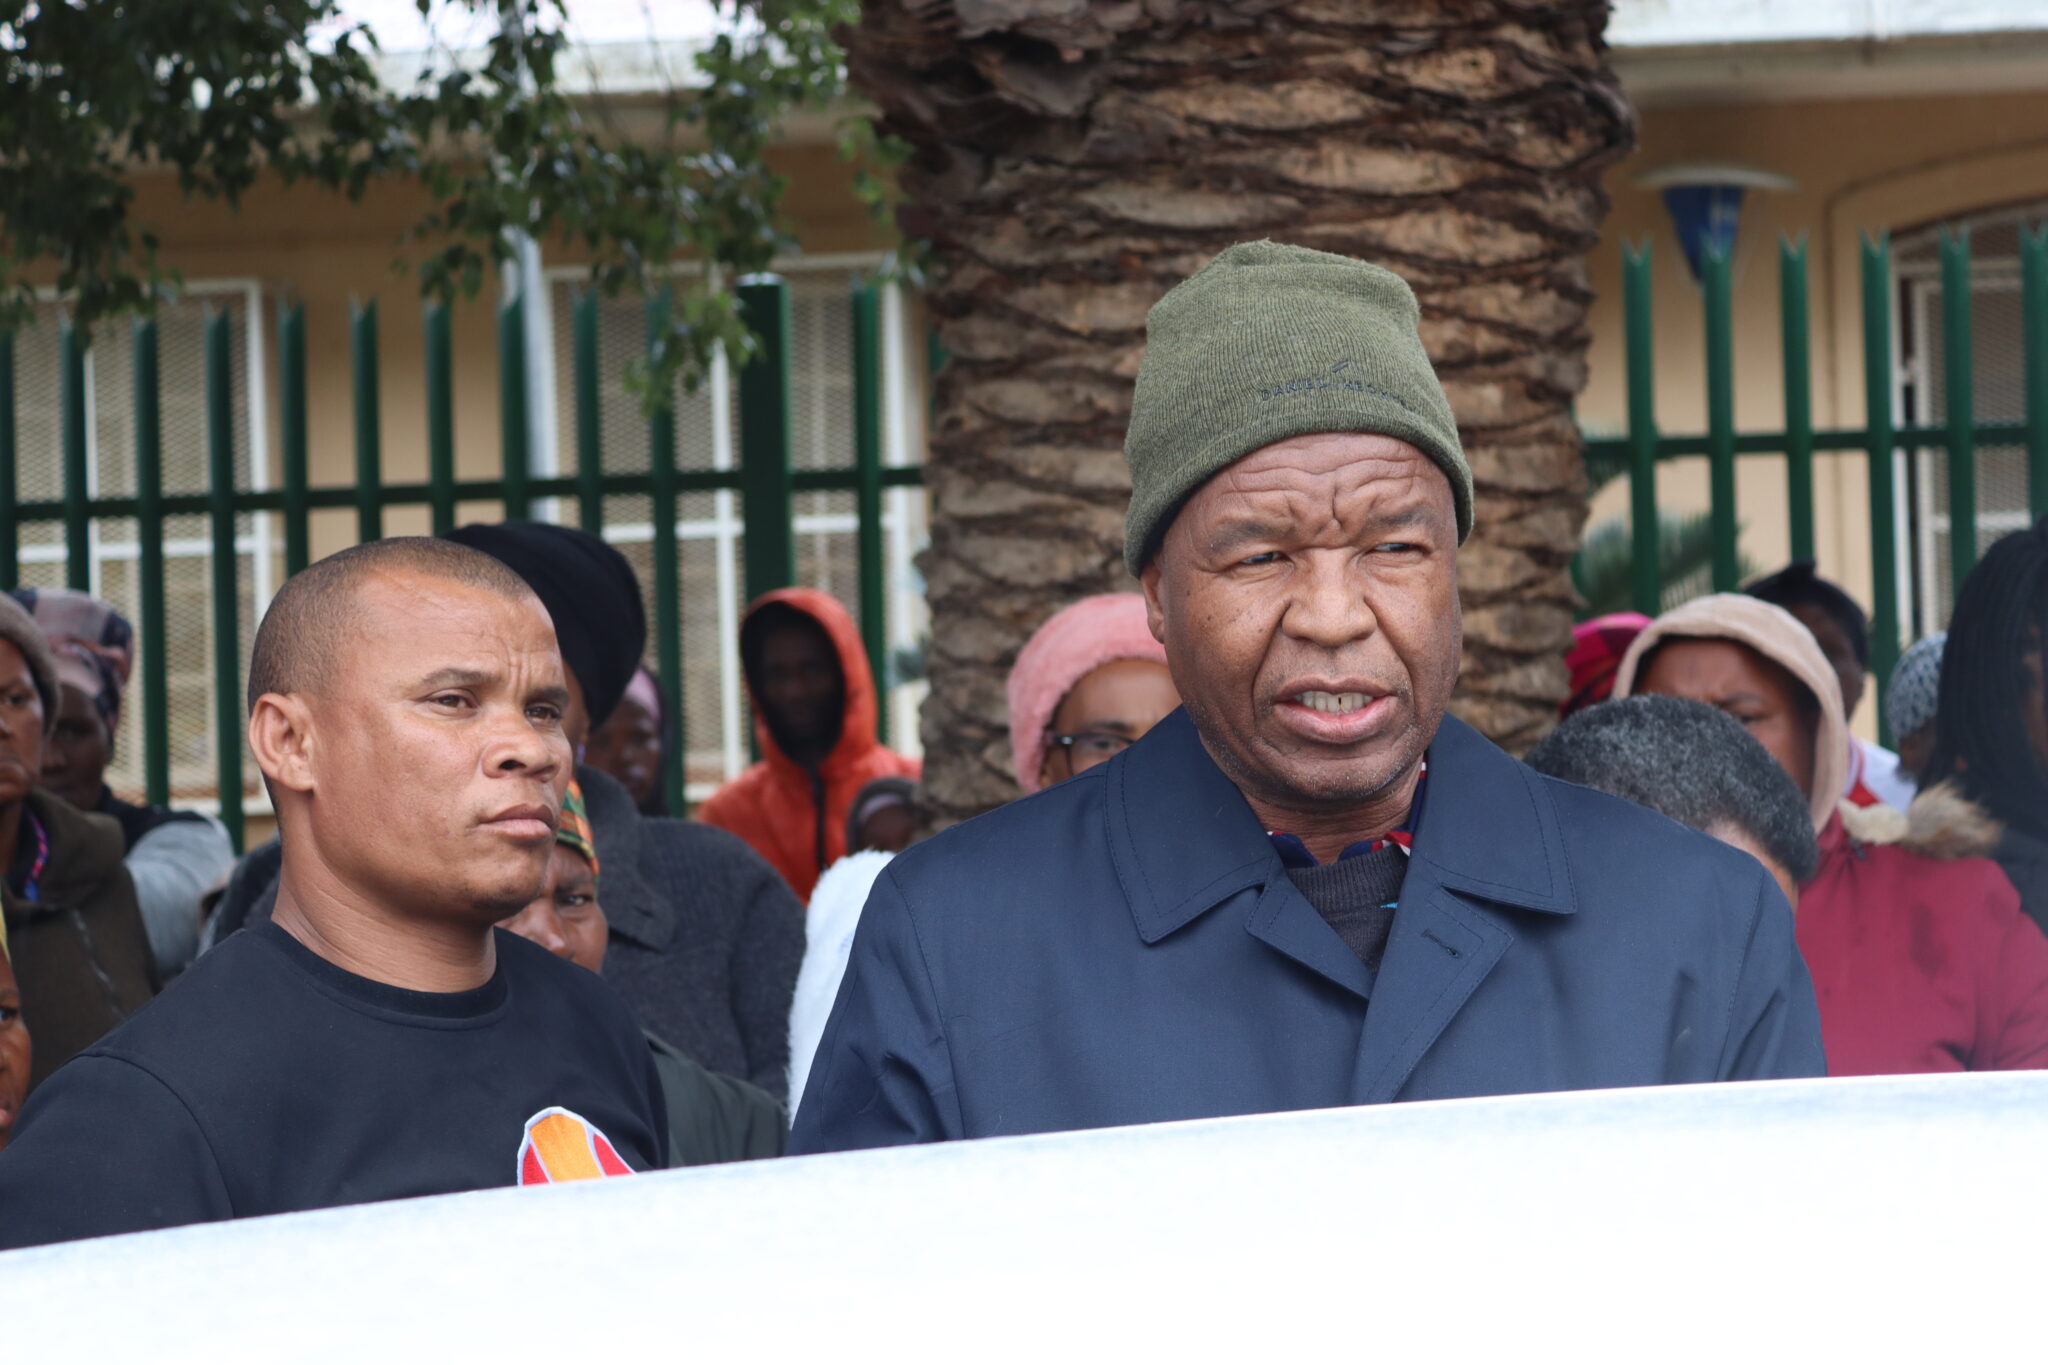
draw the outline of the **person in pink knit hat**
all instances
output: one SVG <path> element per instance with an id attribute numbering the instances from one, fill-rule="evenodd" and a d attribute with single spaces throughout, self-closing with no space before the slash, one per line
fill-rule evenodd
<path id="1" fill-rule="evenodd" d="M 1047 620 L 1022 648 L 1006 685 L 1015 775 L 1027 796 L 1115 757 L 1181 705 L 1167 667 L 1164 650 L 1151 634 L 1141 593 L 1096 595 L 1071 604 Z M 873 886 L 897 852 L 858 837 L 884 781 L 870 782 L 855 800 L 846 840 L 851 853 L 828 868 L 809 896 L 805 955 L 797 980 L 790 1017 L 790 1075 L 788 1093 L 793 1114 L 802 1100 L 815 1055 L 840 987 L 857 926 Z"/>
<path id="2" fill-rule="evenodd" d="M 1021 650 L 1006 685 L 1015 775 L 1027 794 L 1058 783 L 1117 755 L 1181 705 L 1167 666 L 1164 648 L 1151 634 L 1141 593 L 1101 594 L 1071 604 L 1046 621 Z"/>

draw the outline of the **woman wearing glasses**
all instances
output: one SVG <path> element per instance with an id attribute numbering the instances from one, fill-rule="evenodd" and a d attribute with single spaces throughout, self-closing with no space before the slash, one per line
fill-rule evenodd
<path id="1" fill-rule="evenodd" d="M 1052 616 L 1025 644 L 1010 675 L 1007 691 L 1016 777 L 1027 795 L 1113 758 L 1181 705 L 1160 645 L 1149 633 L 1143 596 L 1129 593 L 1089 597 Z M 855 929 L 871 887 L 902 842 L 873 840 L 857 827 L 849 831 L 849 855 L 828 868 L 810 897 L 807 919 L 807 946 L 791 1006 L 789 1098 L 792 1114 L 801 1101 L 813 1059 L 838 990 Z M 907 793 L 881 791 L 874 782 L 854 802 L 856 827 L 887 798 L 902 799 Z"/>
<path id="2" fill-rule="evenodd" d="M 1024 646 L 1010 676 L 1007 687 L 1015 774 L 1027 795 L 1109 760 L 1181 705 L 1160 644 L 1149 633 L 1143 596 L 1135 593 L 1097 595 L 1075 603 L 1051 617 Z"/>

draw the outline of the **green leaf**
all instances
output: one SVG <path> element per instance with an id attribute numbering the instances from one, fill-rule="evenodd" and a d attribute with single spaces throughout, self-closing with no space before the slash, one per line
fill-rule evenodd
<path id="1" fill-rule="evenodd" d="M 408 89 L 382 87 L 373 68 L 374 34 L 347 19 L 338 0 L 181 0 L 175 5 L 102 0 L 36 5 L 17 2 L 0 14 L 10 79 L 0 89 L 0 138 L 29 157 L 0 177 L 0 324 L 34 316 L 33 282 L 54 273 L 81 328 L 120 311 L 149 312 L 162 290 L 153 224 L 134 221 L 130 165 L 145 158 L 169 168 L 183 198 L 234 205 L 266 177 L 363 198 L 375 184 L 411 183 L 429 200 L 399 246 L 417 254 L 416 282 L 427 297 L 477 293 L 510 252 L 509 232 L 579 243 L 591 256 L 590 281 L 610 295 L 675 286 L 679 298 L 645 389 L 648 402 L 700 381 L 719 348 L 740 354 L 751 344 L 729 283 L 797 248 L 781 211 L 787 183 L 765 164 L 776 130 L 793 111 L 824 109 L 844 92 L 844 57 L 831 32 L 859 18 L 856 0 L 715 0 L 721 29 L 694 62 L 701 84 L 671 100 L 671 146 L 623 143 L 558 85 L 558 61 L 567 43 L 563 0 L 456 0 L 499 21 L 478 62 L 430 64 Z M 893 219 L 893 172 L 907 149 L 856 118 L 841 133 L 861 196 L 880 223 Z M 683 276 L 670 268 L 685 260 L 715 267 Z"/>

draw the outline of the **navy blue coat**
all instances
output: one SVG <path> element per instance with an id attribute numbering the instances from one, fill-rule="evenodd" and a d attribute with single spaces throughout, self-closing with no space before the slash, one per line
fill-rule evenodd
<path id="1" fill-rule="evenodd" d="M 1754 859 L 1641 807 L 1535 774 L 1460 722 L 1446 717 L 1434 741 L 1417 838 L 1378 980 L 1296 890 L 1246 801 L 1210 758 L 1184 710 L 1114 760 L 1040 794 L 954 828 L 896 858 L 875 885 L 793 1129 L 792 1153 L 1389 1101 L 1825 1074 L 1816 1003 L 1783 895 Z"/>

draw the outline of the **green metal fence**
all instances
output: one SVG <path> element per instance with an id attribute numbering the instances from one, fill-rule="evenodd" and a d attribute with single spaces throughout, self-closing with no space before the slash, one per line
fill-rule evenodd
<path id="1" fill-rule="evenodd" d="M 354 509 L 358 539 L 381 537 L 386 507 L 425 506 L 434 532 L 453 527 L 458 502 L 497 501 L 508 519 L 529 516 L 537 499 L 569 499 L 583 527 L 602 532 L 606 496 L 627 494 L 651 499 L 654 652 L 675 734 L 684 730 L 677 498 L 686 494 L 730 489 L 740 500 L 746 596 L 791 583 L 795 573 L 793 497 L 802 490 L 849 490 L 856 496 L 859 619 L 876 678 L 887 676 L 882 518 L 883 490 L 921 483 L 921 468 L 885 466 L 882 457 L 882 366 L 878 285 L 856 278 L 851 299 L 853 467 L 797 471 L 791 459 L 789 286 L 771 275 L 741 285 L 742 303 L 763 347 L 738 376 L 738 461 L 730 470 L 679 469 L 674 407 L 658 406 L 644 422 L 650 462 L 646 473 L 608 473 L 600 417 L 598 298 L 585 293 L 572 304 L 573 472 L 541 477 L 530 468 L 523 297 L 501 303 L 497 321 L 501 442 L 499 478 L 462 481 L 455 476 L 452 332 L 447 309 L 429 304 L 424 313 L 426 483 L 387 483 L 382 472 L 377 304 L 364 303 L 349 318 L 355 478 L 347 487 L 309 485 L 305 317 L 303 306 L 281 308 L 277 320 L 278 488 L 237 488 L 232 434 L 230 318 L 216 313 L 204 327 L 209 484 L 205 492 L 165 492 L 156 324 L 134 323 L 134 495 L 96 498 L 89 490 L 84 349 L 66 327 L 58 345 L 62 497 L 20 499 L 14 337 L 0 334 L 0 587 L 19 581 L 22 526 L 61 525 L 70 587 L 90 588 L 92 521 L 130 517 L 136 522 L 140 700 L 147 798 L 170 799 L 164 524 L 171 515 L 204 515 L 211 543 L 212 632 L 217 763 L 221 817 L 240 846 L 244 816 L 236 518 L 268 513 L 281 521 L 284 576 L 309 562 L 309 516 L 318 509 Z M 1977 449 L 2013 445 L 2026 450 L 2031 513 L 2048 512 L 2048 228 L 2020 235 L 2026 417 L 2019 423 L 1978 423 L 1974 415 L 1969 236 L 1942 235 L 1944 414 L 1941 426 L 1900 425 L 1893 414 L 1893 272 L 1887 240 L 1865 240 L 1860 251 L 1866 425 L 1817 431 L 1812 421 L 1808 263 L 1803 243 L 1783 243 L 1778 256 L 1785 424 L 1775 432 L 1737 432 L 1734 414 L 1734 333 L 1729 259 L 1711 251 L 1703 261 L 1707 431 L 1665 436 L 1656 427 L 1649 247 L 1625 250 L 1623 282 L 1628 424 L 1625 436 L 1587 442 L 1588 455 L 1625 462 L 1630 482 L 1632 597 L 1641 611 L 1661 608 L 1657 484 L 1659 462 L 1690 456 L 1708 460 L 1714 589 L 1738 586 L 1736 460 L 1761 455 L 1784 459 L 1792 556 L 1814 554 L 1814 455 L 1821 452 L 1862 452 L 1869 482 L 1873 671 L 1881 693 L 1901 646 L 1893 454 L 1904 447 L 1945 450 L 1951 508 L 1974 509 Z M 1949 544 L 1954 582 L 1966 575 L 1979 550 L 1972 516 L 1956 515 Z M 684 805 L 682 744 L 665 773 L 672 809 Z M 650 338 L 671 301 L 663 294 L 646 305 Z"/>
<path id="2" fill-rule="evenodd" d="M 1942 396 L 1945 421 L 1938 425 L 1899 425 L 1894 410 L 1894 275 L 1888 238 L 1864 239 L 1860 267 L 1866 425 L 1817 431 L 1812 423 L 1808 262 L 1804 242 L 1781 242 L 1778 260 L 1785 424 L 1776 432 L 1737 432 L 1734 417 L 1734 333 L 1729 257 L 1713 250 L 1704 256 L 1700 277 L 1704 313 L 1707 431 L 1673 437 L 1659 433 L 1655 416 L 1650 253 L 1647 243 L 1624 250 L 1623 298 L 1626 351 L 1627 434 L 1586 443 L 1588 458 L 1625 463 L 1630 481 L 1632 596 L 1636 609 L 1655 615 L 1663 603 L 1658 528 L 1657 465 L 1673 458 L 1705 456 L 1709 471 L 1713 589 L 1721 591 L 1738 587 L 1736 461 L 1751 456 L 1783 457 L 1792 557 L 1814 556 L 1814 455 L 1818 452 L 1862 452 L 1867 470 L 1872 561 L 1872 671 L 1880 699 L 1902 645 L 1894 454 L 1902 449 L 1938 449 L 1946 452 L 1952 582 L 1960 583 L 1976 560 L 1976 462 L 1981 447 L 2018 446 L 2026 451 L 2030 515 L 2048 513 L 2048 227 L 2020 232 L 2025 420 L 2017 423 L 1978 423 L 1975 418 L 1969 235 L 1942 232 L 1939 249 L 1943 292 Z"/>
<path id="3" fill-rule="evenodd" d="M 0 588 L 19 582 L 21 527 L 46 522 L 64 527 L 67 586 L 90 591 L 92 522 L 133 517 L 137 526 L 139 668 L 146 794 L 154 804 L 170 800 L 169 690 L 165 661 L 165 518 L 186 513 L 209 518 L 216 758 L 221 818 L 240 849 L 244 830 L 243 724 L 236 532 L 237 516 L 261 512 L 282 519 L 282 574 L 294 574 L 309 562 L 309 519 L 314 510 L 354 508 L 358 540 L 381 538 L 386 507 L 426 506 L 435 533 L 454 526 L 458 502 L 498 501 L 506 518 L 528 518 L 536 499 L 572 499 L 580 526 L 602 534 L 607 495 L 646 495 L 652 501 L 653 619 L 656 668 L 675 735 L 687 734 L 684 722 L 677 499 L 684 494 L 732 489 L 739 499 L 747 597 L 790 584 L 795 577 L 794 494 L 803 490 L 850 490 L 856 494 L 860 621 L 875 678 L 886 678 L 882 490 L 922 483 L 921 468 L 883 465 L 879 285 L 857 277 L 852 286 L 854 394 L 846 419 L 855 432 L 856 464 L 849 468 L 798 471 L 791 466 L 790 289 L 779 277 L 763 276 L 740 285 L 743 308 L 763 343 L 758 357 L 739 371 L 738 464 L 729 470 L 680 469 L 672 401 L 646 418 L 647 473 L 607 473 L 601 435 L 598 297 L 579 294 L 572 307 L 574 472 L 541 478 L 530 470 L 523 295 L 498 307 L 501 475 L 488 481 L 455 478 L 452 330 L 447 308 L 429 303 L 424 313 L 426 483 L 387 483 L 383 476 L 378 379 L 378 313 L 374 300 L 352 310 L 350 325 L 355 481 L 344 487 L 311 487 L 308 478 L 306 320 L 303 305 L 281 307 L 277 320 L 279 488 L 239 489 L 234 473 L 230 318 L 211 314 L 204 329 L 209 485 L 204 493 L 168 493 L 164 490 L 157 332 L 150 320 L 133 323 L 136 486 L 132 497 L 89 496 L 84 348 L 67 324 L 60 337 L 62 497 L 20 500 L 14 337 L 0 334 Z M 665 779 L 671 809 L 684 809 L 682 743 L 670 755 Z M 650 338 L 671 301 L 663 294 L 646 305 Z"/>

